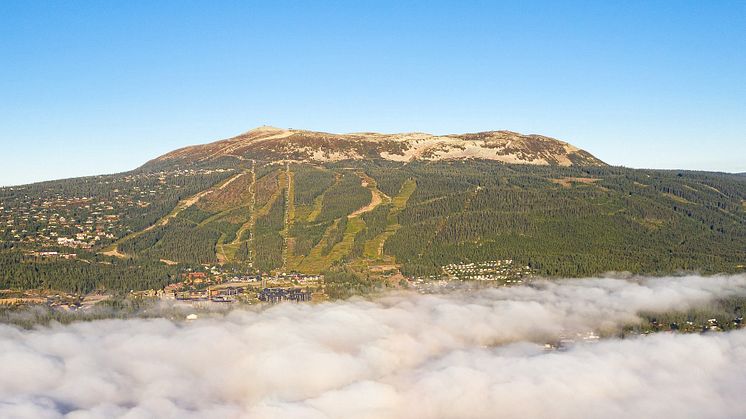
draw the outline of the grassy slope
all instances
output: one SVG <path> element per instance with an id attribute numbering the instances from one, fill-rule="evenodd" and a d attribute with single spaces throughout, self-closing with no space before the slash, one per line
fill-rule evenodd
<path id="1" fill-rule="evenodd" d="M 166 226 L 170 221 L 174 219 L 187 209 L 194 205 L 209 194 L 219 190 L 232 183 L 245 173 L 239 173 L 206 190 L 197 193 L 181 201 L 165 216 L 152 225 L 142 230 L 134 232 L 118 240 L 113 244 L 102 250 L 103 255 L 113 256 L 121 258 L 129 256 L 119 250 L 119 245 L 128 241 L 134 240 L 146 233 L 158 227 Z"/>
<path id="2" fill-rule="evenodd" d="M 398 214 L 405 208 L 410 197 L 416 189 L 416 180 L 410 179 L 404 183 L 400 192 L 392 200 L 393 205 L 387 217 L 387 225 L 385 231 L 374 238 L 368 241 L 364 245 L 364 256 L 369 259 L 378 260 L 383 258 L 384 254 L 384 245 L 387 239 L 397 232 L 401 226 L 398 222 Z"/>
<path id="3" fill-rule="evenodd" d="M 220 261 L 236 261 L 235 255 L 258 219 L 269 216 L 281 194 L 285 197 L 283 228 L 277 231 L 283 241 L 281 261 L 284 269 L 318 273 L 336 264 L 354 258 L 381 263 L 402 263 L 405 273 L 420 274 L 437 271 L 439 265 L 452 262 L 511 258 L 531 265 L 537 272 L 548 275 L 586 275 L 611 270 L 626 270 L 643 273 L 659 273 L 687 269 L 709 272 L 742 270 L 746 262 L 746 181 L 740 176 L 691 172 L 649 171 L 614 168 L 562 168 L 518 166 L 481 162 L 419 163 L 398 167 L 364 162 L 324 167 L 262 168 L 263 176 L 276 176 L 262 181 L 260 201 L 256 201 L 257 182 L 254 178 L 239 204 L 226 207 L 193 221 L 181 213 L 191 206 L 181 203 L 157 225 L 168 228 L 169 220 L 180 219 L 196 226 L 191 234 L 204 235 L 219 233 L 216 246 Z M 304 254 L 294 255 L 293 224 L 309 227 L 318 226 L 319 241 Z M 377 196 L 388 209 L 384 228 L 380 221 L 374 236 L 358 236 L 367 228 L 364 213 L 377 207 L 369 204 Z M 316 176 L 326 173 L 330 183 L 296 204 L 297 186 L 310 171 Z M 365 239 L 360 253 L 351 253 L 357 236 Z M 389 193 L 399 191 L 390 199 L 377 188 L 382 184 Z M 128 235 L 127 240 L 136 239 L 153 228 Z M 348 217 L 343 231 L 337 231 L 341 216 Z M 255 201 L 256 211 L 235 212 L 250 205 Z M 206 191 L 196 196 L 207 201 L 213 196 Z M 178 234 L 189 234 L 182 223 Z M 352 181 L 353 177 L 365 183 L 365 187 Z"/>

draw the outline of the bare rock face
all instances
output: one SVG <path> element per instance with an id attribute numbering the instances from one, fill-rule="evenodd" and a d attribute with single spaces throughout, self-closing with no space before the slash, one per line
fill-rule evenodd
<path id="1" fill-rule="evenodd" d="M 420 160 L 431 161 L 474 159 L 500 161 L 504 163 L 567 166 L 578 165 L 582 166 L 605 165 L 602 161 L 587 152 L 560 140 L 538 135 L 525 135 L 509 131 L 495 131 L 437 136 L 425 133 L 406 133 L 396 134 L 362 133 L 338 134 L 262 126 L 231 138 L 203 145 L 187 147 L 171 152 L 156 159 L 148 164 L 177 163 L 195 163 L 227 158 L 318 163 L 348 160 L 377 159 L 405 162 Z"/>

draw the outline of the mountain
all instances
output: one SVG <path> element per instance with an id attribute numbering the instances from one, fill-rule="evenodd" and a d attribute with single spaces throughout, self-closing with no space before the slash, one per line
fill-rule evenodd
<path id="1" fill-rule="evenodd" d="M 387 134 L 369 133 L 335 134 L 263 126 L 232 138 L 208 144 L 183 148 L 160 157 L 148 164 L 152 167 L 177 163 L 203 163 L 228 158 L 240 160 L 249 159 L 314 163 L 323 163 L 350 160 L 380 159 L 398 162 L 460 160 L 468 159 L 497 161 L 506 163 L 567 166 L 578 165 L 586 166 L 605 165 L 602 161 L 583 150 L 561 141 L 540 135 L 524 135 L 508 131 L 495 131 L 466 134 L 438 136 L 422 133 Z"/>
<path id="2" fill-rule="evenodd" d="M 56 181 L 0 189 L 0 288 L 39 288 L 89 291 L 98 288 L 122 290 L 160 288 L 176 280 L 178 272 L 203 265 L 243 272 L 298 272 L 340 279 L 336 290 L 366 289 L 380 283 L 395 285 L 443 276 L 482 278 L 486 270 L 504 280 L 527 275 L 554 276 L 589 276 L 617 270 L 649 275 L 697 270 L 704 273 L 743 272 L 746 265 L 746 176 L 693 171 L 643 170 L 609 166 L 584 151 L 548 137 L 500 131 L 444 136 L 421 134 L 331 134 L 263 127 L 224 141 L 176 150 L 127 173 Z"/>

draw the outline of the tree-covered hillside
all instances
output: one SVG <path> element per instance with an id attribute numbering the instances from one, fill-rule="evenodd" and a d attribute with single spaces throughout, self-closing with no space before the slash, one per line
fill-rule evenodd
<path id="1" fill-rule="evenodd" d="M 45 287 L 85 291 L 97 288 L 126 289 L 161 287 L 173 279 L 180 268 L 199 264 L 228 265 L 247 271 L 320 273 L 345 267 L 360 271 L 394 269 L 409 277 L 441 275 L 445 265 L 509 259 L 541 276 L 583 276 L 613 271 L 653 274 L 690 270 L 706 273 L 743 271 L 746 264 L 746 178 L 738 175 L 683 171 L 637 170 L 607 166 L 575 167 L 512 165 L 491 161 L 450 161 L 402 163 L 382 160 L 343 161 L 321 164 L 255 162 L 248 160 L 227 160 L 205 166 L 145 168 L 125 174 L 0 189 L 0 287 Z"/>

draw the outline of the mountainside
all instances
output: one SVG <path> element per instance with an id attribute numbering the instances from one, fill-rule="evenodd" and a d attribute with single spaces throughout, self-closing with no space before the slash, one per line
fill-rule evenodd
<path id="1" fill-rule="evenodd" d="M 692 269 L 706 273 L 743 272 L 746 266 L 746 178 L 738 175 L 684 171 L 639 170 L 607 166 L 586 153 L 550 138 L 499 132 L 442 137 L 412 134 L 395 137 L 378 134 L 337 135 L 263 128 L 229 140 L 177 150 L 128 173 L 57 181 L 0 189 L 0 288 L 46 288 L 88 291 L 98 288 L 126 290 L 160 288 L 176 280 L 178 272 L 204 264 L 238 272 L 291 272 L 357 275 L 363 282 L 344 283 L 344 287 L 370 286 L 368 280 L 394 284 L 443 276 L 480 279 L 485 271 L 504 279 L 529 275 L 556 276 L 586 276 L 615 270 L 654 275 Z M 506 163 L 498 159 L 508 155 L 533 164 Z M 474 160 L 477 149 L 500 153 Z M 508 145 L 491 148 L 503 138 Z M 455 141 L 471 142 L 461 149 Z"/>
<path id="2" fill-rule="evenodd" d="M 283 161 L 321 163 L 348 160 L 380 159 L 401 162 L 409 162 L 418 160 L 435 161 L 471 159 L 500 161 L 506 163 L 570 166 L 604 165 L 604 163 L 590 154 L 569 144 L 552 138 L 536 135 L 523 135 L 508 131 L 494 131 L 469 134 L 438 136 L 422 133 L 389 134 L 367 133 L 337 134 L 267 127 L 261 127 L 232 138 L 208 144 L 183 148 L 167 154 L 149 163 L 150 168 L 165 164 L 202 163 L 229 158 L 238 160 L 253 159 L 267 161 Z"/>

